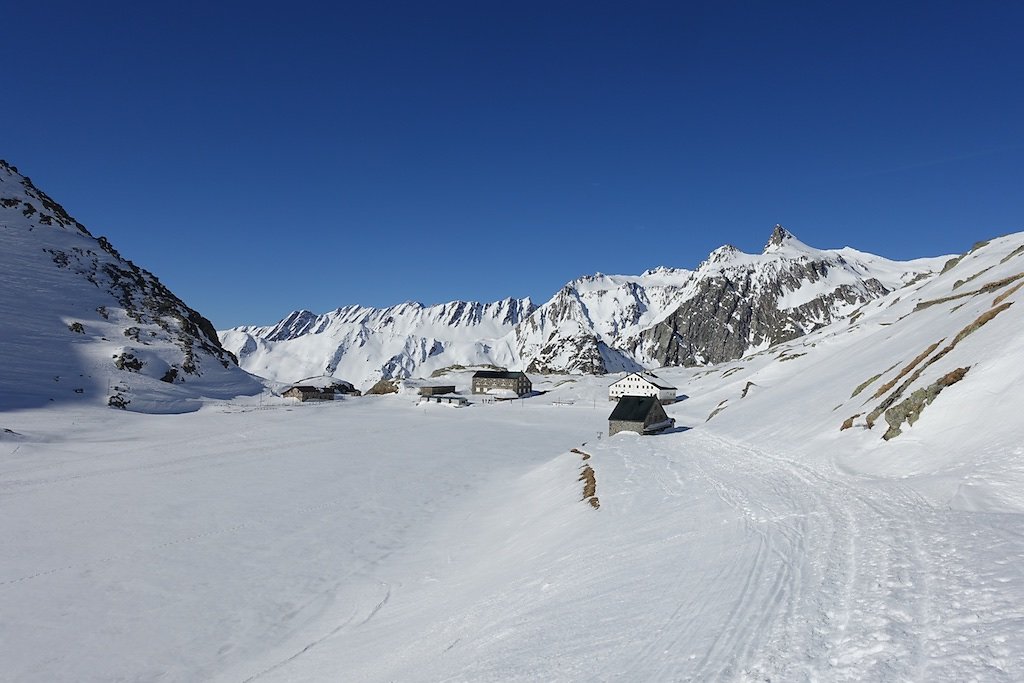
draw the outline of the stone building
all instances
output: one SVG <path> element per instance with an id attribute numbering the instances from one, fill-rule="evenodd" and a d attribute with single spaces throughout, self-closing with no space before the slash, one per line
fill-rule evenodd
<path id="1" fill-rule="evenodd" d="M 666 412 L 657 398 L 652 396 L 622 396 L 609 417 L 609 437 L 621 431 L 631 431 L 641 434 L 652 434 L 673 427 L 675 423 L 674 419 L 667 416 Z"/>
<path id="2" fill-rule="evenodd" d="M 428 385 L 419 387 L 419 395 L 428 397 L 431 396 L 446 394 L 454 394 L 456 391 L 456 385 Z"/>
<path id="3" fill-rule="evenodd" d="M 443 394 L 439 395 L 433 395 L 426 397 L 426 402 L 452 405 L 459 406 L 468 406 L 469 402 L 467 398 L 458 394 Z"/>
<path id="4" fill-rule="evenodd" d="M 327 388 L 323 388 L 307 385 L 296 385 L 289 388 L 282 392 L 282 396 L 290 398 L 295 398 L 302 402 L 313 400 L 334 400 L 336 392 L 333 387 Z"/>
<path id="5" fill-rule="evenodd" d="M 520 396 L 532 392 L 532 384 L 528 377 L 522 372 L 498 371 L 489 371 L 485 370 L 474 373 L 472 380 L 472 393 L 486 393 L 492 390 L 509 390 Z"/>
<path id="6" fill-rule="evenodd" d="M 609 387 L 609 400 L 616 400 L 624 396 L 654 396 L 663 404 L 669 404 L 675 402 L 677 395 L 677 388 L 669 384 L 651 372 L 636 372 L 627 375 L 613 383 Z"/>

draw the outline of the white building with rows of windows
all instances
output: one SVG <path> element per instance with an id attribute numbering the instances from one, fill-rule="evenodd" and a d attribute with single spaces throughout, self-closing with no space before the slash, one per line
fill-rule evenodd
<path id="1" fill-rule="evenodd" d="M 651 372 L 637 372 L 627 375 L 609 386 L 609 400 L 616 400 L 623 396 L 647 396 L 656 397 L 662 405 L 675 402 L 677 395 L 677 388 L 669 384 Z"/>

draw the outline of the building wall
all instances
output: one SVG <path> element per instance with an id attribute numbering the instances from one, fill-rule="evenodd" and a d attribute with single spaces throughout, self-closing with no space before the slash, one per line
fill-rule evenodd
<path id="1" fill-rule="evenodd" d="M 660 404 L 661 403 L 655 403 L 650 411 L 643 421 L 609 420 L 609 437 L 621 431 L 632 431 L 642 435 L 646 427 L 668 420 L 667 414 Z"/>
<path id="2" fill-rule="evenodd" d="M 432 401 L 438 403 L 443 403 L 459 405 L 468 405 L 468 401 L 463 397 L 459 397 L 439 396 L 429 399 Z"/>
<path id="3" fill-rule="evenodd" d="M 456 389 L 455 385 L 448 385 L 444 386 L 428 386 L 420 387 L 419 394 L 423 396 L 427 396 L 450 393 L 455 393 Z"/>
<path id="4" fill-rule="evenodd" d="M 623 396 L 650 396 L 657 397 L 661 403 L 670 403 L 675 401 L 676 393 L 674 389 L 661 389 L 646 380 L 636 376 L 628 376 L 610 385 L 609 390 L 609 400 L 616 400 Z"/>
<path id="5" fill-rule="evenodd" d="M 524 377 L 518 378 L 472 378 L 472 391 L 475 393 L 482 393 L 492 389 L 505 389 L 515 391 L 518 395 L 522 395 L 531 391 L 532 385 L 528 378 Z"/>
<path id="6" fill-rule="evenodd" d="M 616 399 L 625 395 L 636 396 L 658 396 L 659 392 L 658 388 L 647 381 L 638 377 L 632 376 L 628 376 L 609 386 L 609 399 Z"/>
<path id="7" fill-rule="evenodd" d="M 333 392 L 322 392 L 304 393 L 294 389 L 284 392 L 283 396 L 292 398 L 296 398 L 302 402 L 310 400 L 334 400 L 335 396 Z"/>
<path id="8" fill-rule="evenodd" d="M 664 421 L 668 419 L 667 414 L 660 404 L 655 404 L 652 408 L 644 422 L 644 427 Z"/>
<path id="9" fill-rule="evenodd" d="M 639 434 L 643 433 L 644 424 L 641 422 L 614 420 L 616 421 L 609 420 L 609 437 L 621 431 L 632 431 Z"/>

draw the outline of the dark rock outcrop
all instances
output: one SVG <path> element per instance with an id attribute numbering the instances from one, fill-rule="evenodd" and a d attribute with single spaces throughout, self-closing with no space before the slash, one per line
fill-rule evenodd
<path id="1" fill-rule="evenodd" d="M 770 346 L 791 340 L 832 322 L 850 308 L 886 294 L 889 290 L 877 279 L 863 276 L 848 265 L 842 256 L 807 248 L 781 226 L 775 226 L 761 259 L 742 259 L 734 248 L 724 247 L 714 252 L 697 271 L 696 291 L 668 317 L 640 334 L 631 350 L 662 365 L 698 365 L 733 360 L 760 346 Z M 785 298 L 804 288 L 822 290 L 817 295 L 794 305 Z M 841 278 L 831 278 L 832 271 L 844 271 Z"/>

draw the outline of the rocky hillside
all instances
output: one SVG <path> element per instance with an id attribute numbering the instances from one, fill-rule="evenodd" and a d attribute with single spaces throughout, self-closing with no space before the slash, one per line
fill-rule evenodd
<path id="1" fill-rule="evenodd" d="M 679 387 L 694 398 L 688 407 L 702 412 L 702 419 L 743 425 L 750 439 L 775 439 L 785 443 L 853 441 L 859 445 L 849 450 L 860 459 L 890 457 L 893 451 L 873 450 L 888 442 L 919 459 L 901 463 L 908 473 L 945 446 L 944 439 L 954 434 L 964 452 L 993 451 L 997 435 L 1019 420 L 1019 406 L 1011 398 L 1018 393 L 1024 372 L 1018 360 L 1024 328 L 1024 310 L 1020 309 L 1024 279 L 1024 232 L 978 243 L 966 254 L 947 260 L 941 272 L 863 305 L 846 318 L 814 332 L 738 359 L 692 373 Z M 1020 443 L 1010 442 L 998 445 L 1020 454 Z M 963 466 L 962 457 L 953 454 L 950 458 Z M 956 494 L 969 497 L 969 486 Z M 1014 474 L 1024 482 L 1024 472 Z"/>
<path id="2" fill-rule="evenodd" d="M 507 300 L 490 304 L 459 302 L 427 307 L 413 303 L 382 309 L 349 306 L 321 316 L 299 310 L 272 327 L 239 327 L 220 333 L 224 345 L 238 354 L 242 366 L 255 374 L 281 381 L 319 373 L 335 374 L 366 388 L 380 379 L 422 376 L 451 365 L 495 365 L 537 373 L 597 374 L 669 365 L 700 365 L 728 360 L 798 337 L 848 315 L 867 302 L 938 271 L 945 259 L 895 262 L 851 249 L 820 250 L 807 246 L 782 227 L 776 226 L 762 254 L 750 255 L 727 245 L 715 251 L 694 271 L 660 268 L 635 276 L 597 274 L 571 281 L 539 308 L 526 300 Z"/>
<path id="3" fill-rule="evenodd" d="M 700 365 L 736 359 L 752 351 L 793 339 L 845 317 L 867 302 L 933 273 L 944 263 L 944 258 L 898 263 L 851 249 L 820 250 L 809 247 L 780 226 L 776 226 L 761 255 L 748 255 L 728 245 L 716 250 L 698 268 L 682 301 L 672 313 L 631 340 L 630 350 L 639 361 L 654 365 Z"/>
<path id="4" fill-rule="evenodd" d="M 260 391 L 261 384 L 238 367 L 235 356 L 223 348 L 211 323 L 179 299 L 152 274 L 122 257 L 107 239 L 94 237 L 85 227 L 9 163 L 0 160 L 0 231 L 4 246 L 0 259 L 5 279 L 5 294 L 0 300 L 0 317 L 6 326 L 0 340 L 0 355 L 7 360 L 0 381 L 0 407 L 9 408 L 68 401 L 104 402 L 112 406 L 145 411 L 177 411 L 190 409 L 201 396 L 229 396 Z"/>
<path id="5" fill-rule="evenodd" d="M 601 374 L 623 370 L 636 370 L 642 367 L 633 354 L 627 351 L 631 339 L 668 314 L 678 305 L 693 275 L 691 271 L 659 267 L 637 276 L 606 275 L 600 274 L 582 277 L 567 284 L 548 301 L 517 327 L 511 336 L 521 365 L 531 372 Z"/>

